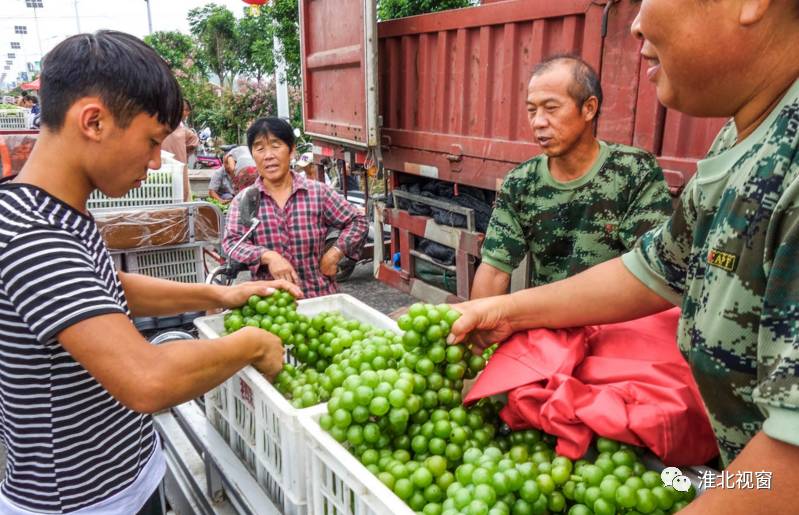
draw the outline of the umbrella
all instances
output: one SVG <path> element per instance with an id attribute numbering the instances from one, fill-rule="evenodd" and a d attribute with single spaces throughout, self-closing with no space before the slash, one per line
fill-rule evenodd
<path id="1" fill-rule="evenodd" d="M 24 83 L 20 86 L 22 90 L 28 91 L 29 90 L 39 90 L 40 88 L 40 81 L 37 77 L 37 79 L 33 81 L 28 83 Z"/>

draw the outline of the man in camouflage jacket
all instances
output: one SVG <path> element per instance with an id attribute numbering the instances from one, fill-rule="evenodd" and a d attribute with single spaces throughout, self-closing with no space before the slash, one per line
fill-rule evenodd
<path id="1" fill-rule="evenodd" d="M 571 327 L 633 319 L 679 305 L 682 309 L 677 342 L 692 368 L 718 442 L 726 477 L 755 473 L 769 479 L 767 488 L 717 482 L 680 514 L 747 514 L 796 513 L 799 508 L 799 239 L 799 59 L 799 3 L 795 0 L 643 0 L 632 32 L 643 41 L 641 53 L 648 65 L 647 76 L 655 83 L 659 100 L 670 107 L 695 116 L 731 116 L 683 193 L 671 220 L 643 236 L 633 251 L 560 282 L 504 296 L 476 300 L 459 306 L 464 315 L 453 325 L 451 341 L 461 341 L 468 333 L 477 344 L 503 340 L 514 331 L 534 327 Z"/>
<path id="2" fill-rule="evenodd" d="M 546 284 L 571 276 L 595 265 L 619 256 L 633 247 L 641 235 L 665 221 L 671 212 L 671 199 L 661 170 L 653 155 L 640 149 L 596 140 L 593 129 L 602 99 L 601 87 L 595 71 L 577 56 L 552 56 L 536 66 L 529 83 L 527 103 L 528 117 L 535 141 L 544 152 L 509 172 L 498 195 L 482 250 L 482 262 L 477 271 L 471 297 L 478 298 L 507 293 L 511 273 L 530 252 L 532 266 L 531 283 L 535 286 Z"/>

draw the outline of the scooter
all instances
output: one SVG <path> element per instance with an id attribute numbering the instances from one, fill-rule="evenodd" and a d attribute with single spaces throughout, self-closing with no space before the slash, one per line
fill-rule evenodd
<path id="1" fill-rule="evenodd" d="M 247 240 L 260 224 L 262 222 L 254 216 L 250 221 L 248 229 L 245 233 L 236 243 L 231 249 L 226 258 L 224 258 L 222 263 L 211 271 L 206 278 L 206 283 L 211 284 L 227 286 L 232 285 L 239 273 L 247 270 L 247 266 L 230 258 L 230 254 L 238 248 L 243 242 Z"/>
<path id="2" fill-rule="evenodd" d="M 221 159 L 217 155 L 206 153 L 201 153 L 199 146 L 195 156 L 195 167 L 202 169 L 213 169 L 220 168 L 223 164 Z"/>
<path id="3" fill-rule="evenodd" d="M 202 169 L 214 169 L 222 167 L 222 160 L 210 147 L 211 131 L 206 127 L 201 130 L 198 136 L 200 141 L 200 143 L 195 152 L 195 167 Z"/>

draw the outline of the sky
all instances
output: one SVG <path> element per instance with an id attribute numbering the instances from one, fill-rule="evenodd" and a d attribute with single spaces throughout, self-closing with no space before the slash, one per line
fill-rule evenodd
<path id="1" fill-rule="evenodd" d="M 79 32 L 91 32 L 100 29 L 113 29 L 127 32 L 143 38 L 148 32 L 147 2 L 143 0 L 0 0 L 0 78 L 5 74 L 5 79 L 0 81 L 1 87 L 17 79 L 19 72 L 28 71 L 27 63 L 39 62 L 42 55 L 66 38 Z M 211 0 L 149 0 L 153 31 L 178 30 L 185 33 L 189 31 L 186 15 L 190 9 L 208 4 Z M 218 4 L 226 6 L 239 18 L 247 5 L 241 0 L 213 0 Z M 15 35 L 15 26 L 26 26 L 27 35 Z M 41 2 L 43 8 L 34 9 L 26 6 L 26 2 Z M 12 42 L 20 44 L 21 49 L 11 49 Z M 10 59 L 8 53 L 16 54 Z M 4 70 L 7 65 L 11 70 Z"/>

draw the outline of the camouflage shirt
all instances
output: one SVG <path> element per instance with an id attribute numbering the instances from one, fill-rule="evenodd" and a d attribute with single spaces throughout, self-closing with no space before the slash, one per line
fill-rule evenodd
<path id="1" fill-rule="evenodd" d="M 677 341 L 690 364 L 707 408 L 725 465 L 729 463 L 761 428 L 771 437 L 799 446 L 799 241 L 799 79 L 774 110 L 752 134 L 736 146 L 736 128 L 729 122 L 718 136 L 705 160 L 699 162 L 697 174 L 687 187 L 671 220 L 642 237 L 640 247 L 622 257 L 626 266 L 651 289 L 683 308 Z"/>
<path id="2" fill-rule="evenodd" d="M 576 180 L 564 183 L 556 181 L 549 172 L 547 156 L 540 155 L 518 166 L 507 175 L 498 195 L 482 249 L 483 262 L 509 274 L 521 263 L 528 251 L 532 254 L 532 285 L 537 286 L 560 280 L 615 257 L 632 248 L 641 235 L 664 222 L 671 212 L 671 199 L 661 170 L 653 156 L 642 150 L 618 144 L 600 142 L 600 153 L 591 170 Z"/>

